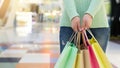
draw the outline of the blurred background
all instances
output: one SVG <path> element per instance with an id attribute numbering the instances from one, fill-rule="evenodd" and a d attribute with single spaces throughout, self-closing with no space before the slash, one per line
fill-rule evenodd
<path id="1" fill-rule="evenodd" d="M 0 0 L 0 68 L 54 68 L 54 65 L 58 58 L 59 54 L 59 21 L 62 13 L 62 0 Z M 110 38 L 106 54 L 108 58 L 113 65 L 114 68 L 120 68 L 120 58 L 117 57 L 120 57 L 120 0 L 104 0 L 106 9 L 111 32 L 110 33 Z"/>

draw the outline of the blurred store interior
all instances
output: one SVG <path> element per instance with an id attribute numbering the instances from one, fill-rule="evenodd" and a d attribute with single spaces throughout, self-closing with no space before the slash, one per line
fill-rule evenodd
<path id="1" fill-rule="evenodd" d="M 62 10 L 62 0 L 0 0 L 0 68 L 54 68 L 54 65 L 58 58 L 59 54 L 59 22 Z M 108 19 L 112 32 L 111 32 L 109 44 L 107 48 L 107 52 L 106 54 L 109 59 L 113 65 L 114 68 L 120 68 L 120 58 L 117 57 L 120 57 L 120 16 L 118 17 L 118 21 L 114 21 L 112 20 L 116 20 L 114 16 L 111 15 L 111 10 L 115 10 L 113 9 L 111 9 L 112 0 L 105 0 L 105 4 L 107 13 Z M 118 11 L 120 7 L 119 0 L 117 0 L 117 2 L 119 5 L 119 7 L 117 8 L 116 12 L 120 12 Z M 118 22 L 117 24 L 112 24 L 115 23 Z M 119 14 L 116 15 L 120 15 L 120 13 Z M 110 25 L 115 25 L 113 26 Z"/>

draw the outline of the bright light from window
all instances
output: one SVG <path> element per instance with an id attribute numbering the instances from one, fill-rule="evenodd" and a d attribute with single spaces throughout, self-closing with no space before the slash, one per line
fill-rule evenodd
<path id="1" fill-rule="evenodd" d="M 0 0 L 0 9 L 2 5 L 3 4 L 4 0 Z"/>

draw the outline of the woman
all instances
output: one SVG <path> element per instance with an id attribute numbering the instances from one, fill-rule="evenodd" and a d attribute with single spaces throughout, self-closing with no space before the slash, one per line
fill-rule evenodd
<path id="1" fill-rule="evenodd" d="M 104 51 L 105 53 L 106 49 L 109 36 L 109 27 L 106 14 L 104 4 L 104 0 L 63 0 L 63 6 L 64 4 L 63 11 L 60 23 L 60 51 L 61 53 L 66 43 L 69 39 L 71 35 L 73 32 L 77 32 L 83 30 L 90 29 L 95 37 L 97 39 Z"/>

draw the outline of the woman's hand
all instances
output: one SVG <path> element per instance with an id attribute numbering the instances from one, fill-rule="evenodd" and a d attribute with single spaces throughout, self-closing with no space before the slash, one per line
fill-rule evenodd
<path id="1" fill-rule="evenodd" d="M 92 23 L 92 16 L 89 14 L 85 14 L 82 21 L 82 29 L 85 29 L 83 30 L 89 29 Z"/>
<path id="2" fill-rule="evenodd" d="M 71 26 L 74 31 L 76 32 L 80 31 L 80 18 L 77 16 L 73 18 L 71 22 Z"/>

